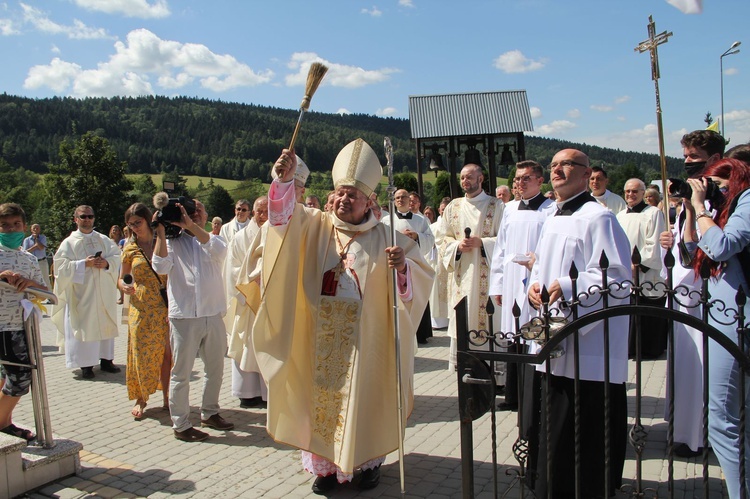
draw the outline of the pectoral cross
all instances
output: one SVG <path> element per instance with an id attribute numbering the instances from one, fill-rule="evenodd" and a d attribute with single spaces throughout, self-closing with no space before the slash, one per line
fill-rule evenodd
<path id="1" fill-rule="evenodd" d="M 667 190 L 667 174 L 663 127 L 662 122 L 662 114 L 658 81 L 660 77 L 657 46 L 666 43 L 673 32 L 665 31 L 657 35 L 654 22 L 652 16 L 649 16 L 649 24 L 647 25 L 649 38 L 638 45 L 634 50 L 640 53 L 650 51 L 652 79 L 655 86 L 657 125 L 662 183 L 662 191 L 666 196 Z M 668 203 L 664 203 L 663 209 L 665 220 L 669 221 L 669 210 Z"/>

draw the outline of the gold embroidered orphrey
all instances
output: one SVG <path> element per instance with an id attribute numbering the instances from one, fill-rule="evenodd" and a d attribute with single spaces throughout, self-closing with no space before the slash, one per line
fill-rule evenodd
<path id="1" fill-rule="evenodd" d="M 488 299 L 489 279 L 489 266 L 487 258 L 480 258 L 479 304 L 486 304 Z M 491 198 L 488 207 L 487 212 L 483 221 L 480 238 L 492 237 L 493 221 L 497 203 L 497 198 Z M 455 235 L 461 235 L 464 229 L 459 226 L 459 220 L 465 198 L 459 198 L 453 201 L 457 204 L 456 209 L 452 210 L 452 216 L 450 222 L 451 227 Z M 478 331 L 488 330 L 488 317 L 484 306 L 479 306 L 478 323 Z M 458 266 L 455 272 L 455 282 L 461 283 L 463 276 Z M 462 296 L 453 296 L 454 304 L 458 302 Z"/>
<path id="2" fill-rule="evenodd" d="M 354 299 L 320 296 L 317 326 L 315 334 L 315 358 L 313 386 L 313 399 L 314 431 L 321 436 L 327 444 L 343 442 L 344 416 L 343 409 L 348 407 L 351 388 L 352 367 L 356 361 L 357 351 L 356 346 L 359 333 L 358 325 L 361 312 L 361 301 Z"/>

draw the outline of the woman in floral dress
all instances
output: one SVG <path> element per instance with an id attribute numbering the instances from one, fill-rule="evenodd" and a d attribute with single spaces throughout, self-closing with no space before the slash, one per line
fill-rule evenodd
<path id="1" fill-rule="evenodd" d="M 161 290 L 166 288 L 166 276 L 155 274 L 150 263 L 153 251 L 153 232 L 150 226 L 152 216 L 150 211 L 143 203 L 135 203 L 129 207 L 125 213 L 125 221 L 132 233 L 132 237 L 123 248 L 121 273 L 118 285 L 123 292 L 130 296 L 128 348 L 127 355 L 126 381 L 129 399 L 137 401 L 130 412 L 136 420 L 142 420 L 149 396 L 160 388 L 163 392 L 163 407 L 168 407 L 169 378 L 171 366 L 171 352 L 169 344 L 169 326 L 167 316 L 167 308 Z M 124 277 L 129 274 L 133 279 L 128 285 Z"/>

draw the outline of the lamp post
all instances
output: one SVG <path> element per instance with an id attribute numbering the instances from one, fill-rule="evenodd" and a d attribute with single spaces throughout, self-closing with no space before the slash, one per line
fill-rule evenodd
<path id="1" fill-rule="evenodd" d="M 720 70 L 721 92 L 721 132 L 722 136 L 726 139 L 725 135 L 724 116 L 724 98 L 723 75 L 723 58 L 728 55 L 736 54 L 740 51 L 738 47 L 741 45 L 741 41 L 735 41 L 720 57 Z"/>

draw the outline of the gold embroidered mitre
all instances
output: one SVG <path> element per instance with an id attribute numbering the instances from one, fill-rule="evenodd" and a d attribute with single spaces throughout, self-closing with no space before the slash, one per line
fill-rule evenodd
<path id="1" fill-rule="evenodd" d="M 341 186 L 348 186 L 357 188 L 369 197 L 379 183 L 382 176 L 382 167 L 374 150 L 362 139 L 358 138 L 344 147 L 337 156 L 332 169 L 332 177 L 335 189 Z"/>

